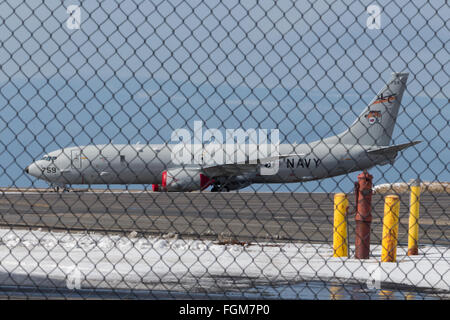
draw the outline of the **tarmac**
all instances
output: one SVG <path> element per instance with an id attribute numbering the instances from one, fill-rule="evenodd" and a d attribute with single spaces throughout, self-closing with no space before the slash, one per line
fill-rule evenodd
<path id="1" fill-rule="evenodd" d="M 333 213 L 333 194 L 325 193 L 278 193 L 240 192 L 216 193 L 208 192 L 176 193 L 112 190 L 57 192 L 41 189 L 9 189 L 0 190 L 0 227 L 24 228 L 60 231 L 113 233 L 126 234 L 134 232 L 140 235 L 158 235 L 168 237 L 210 238 L 221 241 L 240 242 L 292 241 L 319 243 L 332 243 Z M 421 195 L 419 244 L 450 245 L 450 197 L 446 194 L 437 194 L 424 193 Z M 384 196 L 379 194 L 373 194 L 371 244 L 381 243 Z M 407 244 L 407 237 L 409 210 L 409 194 L 399 194 L 401 202 L 400 209 L 399 243 Z M 349 244 L 354 244 L 354 195 L 349 193 L 350 203 L 348 221 Z"/>

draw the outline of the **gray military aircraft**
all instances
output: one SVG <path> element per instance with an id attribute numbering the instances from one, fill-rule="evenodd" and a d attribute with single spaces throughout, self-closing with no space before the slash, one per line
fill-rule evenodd
<path id="1" fill-rule="evenodd" d="M 177 163 L 173 161 L 174 144 L 127 145 L 111 144 L 70 147 L 51 152 L 27 167 L 25 172 L 37 178 L 44 180 L 57 189 L 76 184 L 153 184 L 153 191 L 185 191 L 204 190 L 212 185 L 212 191 L 225 191 L 241 189 L 254 183 L 293 183 L 321 179 L 370 168 L 376 165 L 393 164 L 399 151 L 419 143 L 419 141 L 390 146 L 391 139 L 403 93 L 407 83 L 408 73 L 393 73 L 391 79 L 348 129 L 339 134 L 310 143 L 298 144 L 280 144 L 277 156 L 262 158 L 252 161 L 228 162 L 207 164 Z M 273 166 L 277 164 L 277 171 L 272 174 L 261 174 L 261 169 Z"/>

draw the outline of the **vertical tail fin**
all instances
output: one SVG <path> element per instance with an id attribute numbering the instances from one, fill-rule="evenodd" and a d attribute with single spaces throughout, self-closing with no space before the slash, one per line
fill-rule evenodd
<path id="1" fill-rule="evenodd" d="M 400 104 L 406 85 L 408 73 L 393 73 L 391 79 L 381 91 L 377 95 L 359 116 L 349 129 L 338 135 L 329 139 L 338 143 L 380 146 L 387 146 L 390 144 Z"/>

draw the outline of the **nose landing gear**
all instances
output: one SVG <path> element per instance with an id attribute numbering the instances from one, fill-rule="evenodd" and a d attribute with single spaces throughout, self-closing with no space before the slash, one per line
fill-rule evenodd
<path id="1" fill-rule="evenodd" d="M 56 192 L 60 192 L 58 191 L 62 190 L 62 192 L 68 192 L 71 190 L 66 186 L 68 185 L 56 184 L 51 184 L 50 187 Z"/>

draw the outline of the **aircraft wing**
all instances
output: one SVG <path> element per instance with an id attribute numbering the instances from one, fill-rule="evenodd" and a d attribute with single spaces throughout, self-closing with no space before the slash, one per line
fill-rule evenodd
<path id="1" fill-rule="evenodd" d="M 209 177 L 228 176 L 234 176 L 252 172 L 256 171 L 259 165 L 257 164 L 247 164 L 237 163 L 235 164 L 229 164 L 217 165 L 202 167 L 202 171 Z"/>
<path id="2" fill-rule="evenodd" d="M 256 163 L 249 163 L 243 162 L 228 164 L 220 164 L 208 166 L 202 166 L 202 170 L 208 177 L 229 176 L 234 176 L 243 174 L 248 173 L 255 172 L 260 166 L 273 161 L 289 157 L 299 157 L 304 156 L 301 154 L 286 154 L 282 155 L 257 159 Z"/>
<path id="3" fill-rule="evenodd" d="M 397 152 L 422 142 L 423 141 L 414 141 L 408 143 L 391 146 L 385 147 L 381 147 L 374 149 L 368 150 L 367 152 L 368 154 L 379 155 L 396 153 Z"/>

